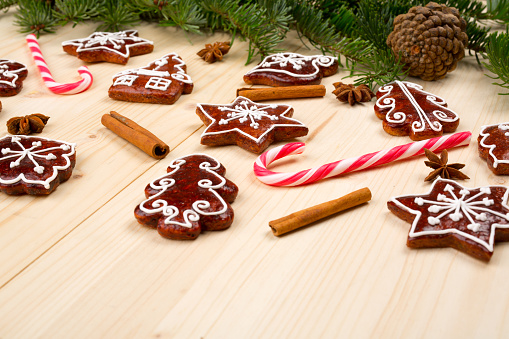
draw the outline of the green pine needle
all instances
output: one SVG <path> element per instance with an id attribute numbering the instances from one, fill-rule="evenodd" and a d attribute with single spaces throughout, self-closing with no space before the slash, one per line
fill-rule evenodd
<path id="1" fill-rule="evenodd" d="M 509 33 L 494 33 L 489 36 L 489 39 L 486 52 L 489 63 L 483 63 L 487 69 L 497 76 L 486 75 L 491 78 L 496 80 L 500 80 L 502 82 L 493 82 L 493 84 L 509 90 L 509 64 L 508 60 L 509 52 Z M 498 94 L 509 95 L 509 93 L 500 93 Z"/>
<path id="2" fill-rule="evenodd" d="M 139 21 L 139 14 L 134 12 L 130 11 L 129 6 L 129 0 L 106 0 L 105 5 L 101 8 L 97 17 L 98 20 L 104 22 L 99 26 L 97 28 L 98 31 L 108 31 L 115 32 L 136 25 Z"/>

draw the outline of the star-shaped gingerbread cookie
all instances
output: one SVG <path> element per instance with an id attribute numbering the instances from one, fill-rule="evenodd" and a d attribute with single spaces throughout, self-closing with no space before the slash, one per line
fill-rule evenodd
<path id="1" fill-rule="evenodd" d="M 240 147 L 255 153 L 261 153 L 274 141 L 284 140 L 307 135 L 308 131 L 307 127 L 299 121 L 291 118 L 293 113 L 293 108 L 288 105 L 262 104 L 254 102 L 244 97 L 239 96 L 230 104 L 223 105 L 199 104 L 197 106 L 196 112 L 207 127 L 201 137 L 201 144 L 213 146 L 236 144 Z"/>
<path id="2" fill-rule="evenodd" d="M 2 97 L 13 96 L 17 94 L 21 91 L 22 87 L 22 82 L 27 76 L 28 72 L 26 66 L 16 61 L 8 60 L 2 59 L 4 60 L 0 60 L 0 96 Z"/>
<path id="3" fill-rule="evenodd" d="M 489 186 L 470 189 L 464 187 L 454 181 L 440 178 L 433 183 L 431 190 L 427 194 L 398 196 L 391 199 L 388 203 L 388 208 L 398 217 L 412 224 L 408 237 L 407 246 L 413 248 L 440 247 L 451 247 L 482 260 L 489 261 L 492 255 L 495 242 L 509 241 L 509 207 L 507 206 L 508 188 L 504 186 Z"/>
<path id="4" fill-rule="evenodd" d="M 106 32 L 96 32 L 85 38 L 66 41 L 62 42 L 63 50 L 68 53 L 76 56 L 80 59 L 87 62 L 99 62 L 103 61 L 121 64 L 127 64 L 130 56 L 142 55 L 153 52 L 153 42 L 139 37 L 137 30 L 127 30 L 112 33 Z"/>

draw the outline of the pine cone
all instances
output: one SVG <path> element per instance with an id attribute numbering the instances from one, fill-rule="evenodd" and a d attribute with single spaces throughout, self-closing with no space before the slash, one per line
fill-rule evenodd
<path id="1" fill-rule="evenodd" d="M 436 80 L 444 78 L 447 72 L 451 72 L 456 68 L 457 62 L 463 58 L 465 54 L 464 50 L 467 46 L 468 38 L 466 34 L 466 21 L 461 17 L 457 9 L 433 2 L 429 2 L 425 7 L 419 6 L 412 7 L 407 14 L 398 15 L 394 20 L 394 28 L 388 37 L 387 43 L 397 57 L 401 52 L 401 59 L 409 70 L 409 75 L 419 77 L 424 80 Z"/>

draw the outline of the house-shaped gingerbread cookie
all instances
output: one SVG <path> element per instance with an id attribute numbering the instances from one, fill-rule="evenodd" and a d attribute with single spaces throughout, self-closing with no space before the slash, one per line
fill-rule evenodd
<path id="1" fill-rule="evenodd" d="M 178 55 L 174 53 L 170 53 L 142 68 L 130 69 L 118 73 L 113 76 L 113 84 L 108 91 L 109 97 L 118 100 L 147 103 L 170 104 L 175 103 L 182 94 L 188 94 L 192 92 L 193 87 L 193 83 L 189 75 L 186 74 L 186 65 Z"/>

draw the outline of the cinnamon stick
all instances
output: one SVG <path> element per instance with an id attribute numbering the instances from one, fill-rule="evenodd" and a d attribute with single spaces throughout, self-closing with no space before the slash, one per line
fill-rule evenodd
<path id="1" fill-rule="evenodd" d="M 291 214 L 276 220 L 270 221 L 269 224 L 275 236 L 279 236 L 302 227 L 316 221 L 339 212 L 367 202 L 371 199 L 371 192 L 369 188 L 365 187 L 337 199 L 320 204 Z"/>
<path id="2" fill-rule="evenodd" d="M 325 86 L 321 85 L 306 85 L 304 86 L 273 87 L 269 88 L 241 88 L 237 90 L 237 96 L 242 96 L 254 101 L 259 101 L 279 99 L 302 98 L 317 97 L 321 97 L 325 96 L 326 92 Z"/>
<path id="3" fill-rule="evenodd" d="M 153 134 L 133 121 L 112 110 L 109 114 L 105 114 L 102 116 L 101 123 L 106 127 L 116 134 L 139 148 L 147 154 L 157 159 L 161 159 L 167 156 L 170 150 L 168 145 L 167 145 Z"/>

